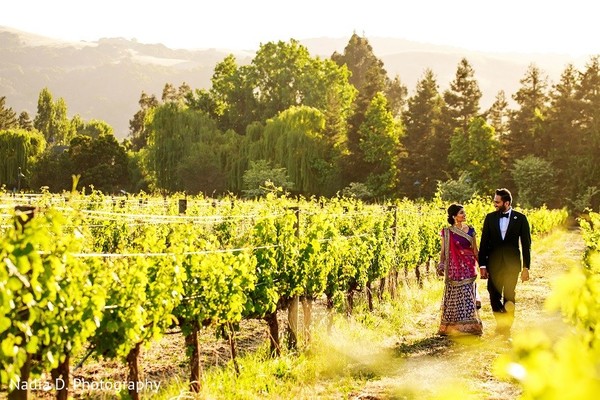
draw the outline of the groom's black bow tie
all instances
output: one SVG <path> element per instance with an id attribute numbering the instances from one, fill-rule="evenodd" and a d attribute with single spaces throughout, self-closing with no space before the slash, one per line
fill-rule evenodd
<path id="1" fill-rule="evenodd" d="M 509 218 L 509 213 L 502 213 L 501 215 L 500 213 L 500 218 Z"/>

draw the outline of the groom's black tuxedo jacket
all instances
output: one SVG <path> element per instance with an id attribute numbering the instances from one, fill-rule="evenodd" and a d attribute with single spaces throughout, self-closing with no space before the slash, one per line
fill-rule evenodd
<path id="1" fill-rule="evenodd" d="M 513 270 L 520 271 L 522 265 L 519 247 L 519 240 L 521 243 L 521 247 L 523 258 L 523 266 L 529 269 L 530 265 L 530 256 L 531 240 L 530 227 L 527 219 L 525 215 L 512 209 L 510 214 L 508 226 L 504 240 L 502 238 L 499 223 L 501 212 L 497 211 L 490 213 L 486 215 L 482 229 L 478 260 L 480 265 L 488 267 L 488 273 L 503 267 Z"/>

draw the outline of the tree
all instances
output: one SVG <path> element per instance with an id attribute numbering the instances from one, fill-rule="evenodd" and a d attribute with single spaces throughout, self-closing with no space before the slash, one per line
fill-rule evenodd
<path id="1" fill-rule="evenodd" d="M 50 123 L 48 136 L 51 140 L 48 141 L 57 145 L 67 145 L 75 133 L 75 132 L 67 115 L 67 106 L 63 98 L 59 98 L 55 103 L 53 107 L 54 108 L 53 117 Z"/>
<path id="2" fill-rule="evenodd" d="M 579 175 L 580 171 L 577 164 L 577 159 L 582 156 L 584 150 L 580 140 L 582 136 L 582 101 L 577 98 L 580 84 L 580 74 L 571 63 L 565 68 L 558 83 L 553 86 L 550 95 L 550 105 L 544 128 L 546 132 L 546 152 L 548 161 L 552 163 L 556 181 L 555 193 L 550 204 L 559 207 L 566 197 L 571 197 L 579 191 L 578 184 L 581 180 Z"/>
<path id="3" fill-rule="evenodd" d="M 351 73 L 348 81 L 357 89 L 358 93 L 353 105 L 353 111 L 348 123 L 348 145 L 349 156 L 345 166 L 346 181 L 364 181 L 366 177 L 366 167 L 364 163 L 364 156 L 360 147 L 360 137 L 358 132 L 364 120 L 366 111 L 372 100 L 379 92 L 383 92 L 387 97 L 392 99 L 391 104 L 393 108 L 392 112 L 394 116 L 400 111 L 404 101 L 403 97 L 407 93 L 406 89 L 400 82 L 398 77 L 391 82 L 384 67 L 383 61 L 376 57 L 368 40 L 354 33 L 351 37 L 342 54 L 335 52 L 331 57 L 339 66 L 346 66 Z"/>
<path id="4" fill-rule="evenodd" d="M 475 195 L 477 191 L 470 176 L 466 172 L 460 174 L 459 179 L 451 179 L 444 182 L 440 182 L 439 187 L 439 191 L 441 195 L 441 199 L 447 202 L 452 202 L 465 203 Z"/>
<path id="5" fill-rule="evenodd" d="M 530 155 L 522 159 L 516 161 L 512 170 L 512 175 L 519 194 L 518 203 L 524 208 L 540 207 L 548 202 L 552 197 L 552 193 L 554 189 L 553 181 L 554 171 L 549 161 Z"/>
<path id="6" fill-rule="evenodd" d="M 30 131 L 34 129 L 33 125 L 33 121 L 31 119 L 29 115 L 26 111 L 24 111 L 19 114 L 18 121 L 18 127 L 22 129 Z"/>
<path id="7" fill-rule="evenodd" d="M 544 151 L 544 139 L 543 122 L 546 116 L 548 103 L 548 96 L 546 92 L 548 84 L 547 78 L 543 76 L 542 71 L 532 63 L 528 68 L 524 77 L 520 81 L 522 87 L 512 96 L 520 108 L 511 112 L 510 128 L 510 132 L 507 138 L 507 146 L 510 157 L 514 160 L 523 158 L 527 155 L 542 155 Z"/>
<path id="8" fill-rule="evenodd" d="M 80 126 L 77 130 L 77 134 L 81 135 L 88 136 L 95 139 L 105 135 L 114 135 L 113 128 L 109 124 L 102 120 L 92 119 Z"/>
<path id="9" fill-rule="evenodd" d="M 31 176 L 31 187 L 38 190 L 42 187 L 46 187 L 51 192 L 57 193 L 63 191 L 68 191 L 72 189 L 72 183 L 73 167 L 68 152 L 68 147 L 64 146 L 53 146 L 47 148 L 40 156 L 34 166 Z"/>
<path id="10" fill-rule="evenodd" d="M 381 91 L 374 97 L 365 113 L 365 119 L 359 129 L 360 145 L 365 161 L 369 167 L 366 182 L 368 189 L 376 197 L 390 197 L 396 194 L 398 183 L 400 158 L 404 153 L 400 143 L 401 127 L 388 108 L 387 99 Z"/>
<path id="11" fill-rule="evenodd" d="M 145 120 L 146 116 L 150 110 L 158 106 L 159 102 L 154 95 L 149 95 L 142 91 L 139 102 L 138 103 L 141 109 L 136 112 L 131 120 L 129 120 L 129 136 L 131 139 L 132 147 L 134 151 L 138 151 L 147 145 L 147 139 L 148 135 L 146 129 Z"/>
<path id="12" fill-rule="evenodd" d="M 254 122 L 264 122 L 290 107 L 306 105 L 326 113 L 333 123 L 344 121 L 350 112 L 356 90 L 348 83 L 348 71 L 329 60 L 323 60 L 311 57 L 306 47 L 293 39 L 288 42 L 271 42 L 261 45 L 250 65 L 238 67 L 234 56 L 229 56 L 216 66 L 210 91 L 196 91 L 195 95 L 187 101 L 191 108 L 201 110 L 217 120 L 222 132 L 231 129 L 241 135 L 246 133 L 247 127 Z"/>
<path id="13" fill-rule="evenodd" d="M 264 127 L 254 126 L 251 134 L 247 134 L 242 146 L 246 150 L 244 156 L 248 161 L 267 160 L 273 164 L 284 167 L 297 192 L 307 195 L 331 195 L 342 187 L 335 161 L 339 156 L 336 148 L 325 135 L 325 118 L 322 112 L 312 107 L 301 106 L 288 109 L 281 113 L 276 117 L 268 120 Z"/>
<path id="14" fill-rule="evenodd" d="M 183 102 L 186 98 L 191 92 L 191 89 L 187 83 L 183 82 L 178 89 L 173 84 L 169 83 L 165 84 L 163 90 L 161 99 L 163 103 L 176 102 Z"/>
<path id="15" fill-rule="evenodd" d="M 494 129 L 496 135 L 496 139 L 503 143 L 508 133 L 508 122 L 510 118 L 508 110 L 508 104 L 504 90 L 500 90 L 497 94 L 493 103 L 485 113 L 487 121 Z"/>
<path id="16" fill-rule="evenodd" d="M 432 196 L 437 188 L 437 182 L 447 180 L 449 175 L 448 166 L 449 139 L 445 137 L 442 128 L 442 110 L 444 102 L 439 92 L 435 76 L 431 70 L 427 68 L 422 78 L 417 84 L 416 93 L 407 100 L 407 110 L 404 116 L 406 134 L 402 140 L 407 152 L 407 157 L 403 159 L 401 170 L 401 180 L 402 194 L 411 197 Z"/>
<path id="17" fill-rule="evenodd" d="M 7 108 L 5 104 L 6 97 L 1 95 L 0 100 L 0 131 L 5 129 L 18 128 L 18 121 L 15 112 L 9 107 Z"/>
<path id="18" fill-rule="evenodd" d="M 177 168 L 177 175 L 181 178 L 182 187 L 187 193 L 194 194 L 203 193 L 207 196 L 214 196 L 215 193 L 220 195 L 226 191 L 227 187 L 227 182 L 226 175 L 220 164 L 219 154 L 215 152 L 214 145 L 207 143 L 194 143 L 193 148 L 190 153 L 179 164 Z"/>
<path id="19" fill-rule="evenodd" d="M 181 103 L 166 103 L 155 108 L 148 116 L 148 124 L 147 128 L 149 133 L 147 149 L 146 169 L 152 173 L 154 189 L 164 190 L 170 192 L 186 190 L 180 172 L 184 171 L 181 166 L 182 162 L 190 163 L 190 157 L 207 157 L 211 155 L 194 153 L 199 143 L 205 143 L 213 145 L 211 151 L 218 155 L 220 150 L 220 142 L 223 135 L 217 128 L 215 121 L 209 118 L 204 112 L 190 109 Z M 199 175 L 209 173 L 208 171 L 196 171 Z M 222 165 L 220 159 L 218 165 Z"/>
<path id="20" fill-rule="evenodd" d="M 244 134 L 247 126 L 253 121 L 257 121 L 258 105 L 257 100 L 254 95 L 253 83 L 251 77 L 252 66 L 246 66 L 238 67 L 235 57 L 231 53 L 221 62 L 216 65 L 211 81 L 212 85 L 210 91 L 203 90 L 197 91 L 188 101 L 189 107 L 206 113 L 217 121 L 219 128 L 223 131 L 230 129 L 240 134 Z"/>
<path id="21" fill-rule="evenodd" d="M 590 187 L 596 187 L 600 181 L 600 170 L 598 167 L 598 154 L 600 154 L 600 56 L 595 56 L 590 58 L 581 76 L 580 85 L 575 96 L 581 103 L 580 135 L 577 141 L 577 147 L 573 159 L 575 163 L 574 168 L 578 170 L 577 176 L 573 177 L 578 180 L 576 192 L 578 196 L 588 193 L 592 193 Z M 596 197 L 592 203 L 592 207 L 600 206 L 600 198 Z"/>
<path id="22" fill-rule="evenodd" d="M 286 169 L 282 168 L 272 167 L 270 162 L 265 160 L 258 160 L 256 161 L 250 161 L 250 168 L 243 174 L 244 189 L 243 191 L 246 197 L 258 197 L 280 188 L 287 191 L 293 187 L 293 183 L 288 180 Z"/>
<path id="23" fill-rule="evenodd" d="M 48 89 L 44 88 L 40 93 L 38 99 L 37 113 L 34 119 L 34 127 L 43 134 L 48 144 L 55 145 L 67 145 L 74 133 L 67 115 L 67 106 L 63 98 L 59 98 L 54 104 L 52 95 Z"/>
<path id="24" fill-rule="evenodd" d="M 455 129 L 461 129 L 465 132 L 471 120 L 479 115 L 479 102 L 482 95 L 477 82 L 474 77 L 474 71 L 466 58 L 462 58 L 457 68 L 455 78 L 450 84 L 450 88 L 444 92 L 443 96 L 446 106 L 444 114 L 448 121 L 448 130 L 450 135 L 454 134 Z"/>
<path id="25" fill-rule="evenodd" d="M 34 119 L 34 128 L 43 134 L 48 143 L 52 143 L 51 133 L 50 129 L 52 121 L 54 117 L 54 105 L 52 95 L 48 88 L 43 88 L 38 96 L 37 113 Z"/>
<path id="26" fill-rule="evenodd" d="M 80 135 L 71 140 L 69 148 L 67 152 L 69 156 L 72 169 L 72 175 L 80 175 L 79 184 L 83 187 L 92 187 L 106 193 L 116 193 L 125 188 L 129 187 L 128 168 L 128 159 L 126 151 L 118 142 L 114 135 L 110 134 L 106 134 L 95 137 Z"/>
<path id="27" fill-rule="evenodd" d="M 396 118 L 400 117 L 405 108 L 406 104 L 406 100 L 408 96 L 408 90 L 406 86 L 402 84 L 399 76 L 397 74 L 393 80 L 389 81 L 386 90 L 386 97 L 387 97 L 390 110 L 395 119 Z"/>
<path id="28" fill-rule="evenodd" d="M 474 188 L 481 194 L 489 193 L 499 185 L 501 171 L 498 167 L 498 163 L 500 158 L 500 145 L 495 137 L 494 128 L 488 125 L 482 117 L 476 117 L 469 124 L 466 133 L 460 129 L 456 130 L 451 140 L 451 149 L 449 155 L 449 159 L 455 170 L 459 176 L 466 174 L 471 181 Z"/>
<path id="29" fill-rule="evenodd" d="M 36 160 L 46 147 L 46 142 L 40 133 L 36 131 L 29 131 L 18 129 L 12 129 L 0 130 L 0 186 L 5 185 L 11 187 L 25 186 L 25 178 L 29 179 Z"/>

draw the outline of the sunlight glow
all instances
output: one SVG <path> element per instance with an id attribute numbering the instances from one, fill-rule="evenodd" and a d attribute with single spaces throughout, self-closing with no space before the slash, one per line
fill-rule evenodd
<path id="1" fill-rule="evenodd" d="M 520 381 L 524 380 L 527 374 L 527 372 L 525 368 L 520 364 L 513 362 L 509 364 L 507 369 L 509 374 L 516 379 Z"/>

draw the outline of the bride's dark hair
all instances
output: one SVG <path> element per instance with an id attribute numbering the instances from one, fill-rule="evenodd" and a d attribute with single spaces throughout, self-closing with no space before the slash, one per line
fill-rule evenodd
<path id="1" fill-rule="evenodd" d="M 449 206 L 447 210 L 448 216 L 447 220 L 450 225 L 454 225 L 454 220 L 456 216 L 464 207 L 460 204 L 454 203 Z"/>

